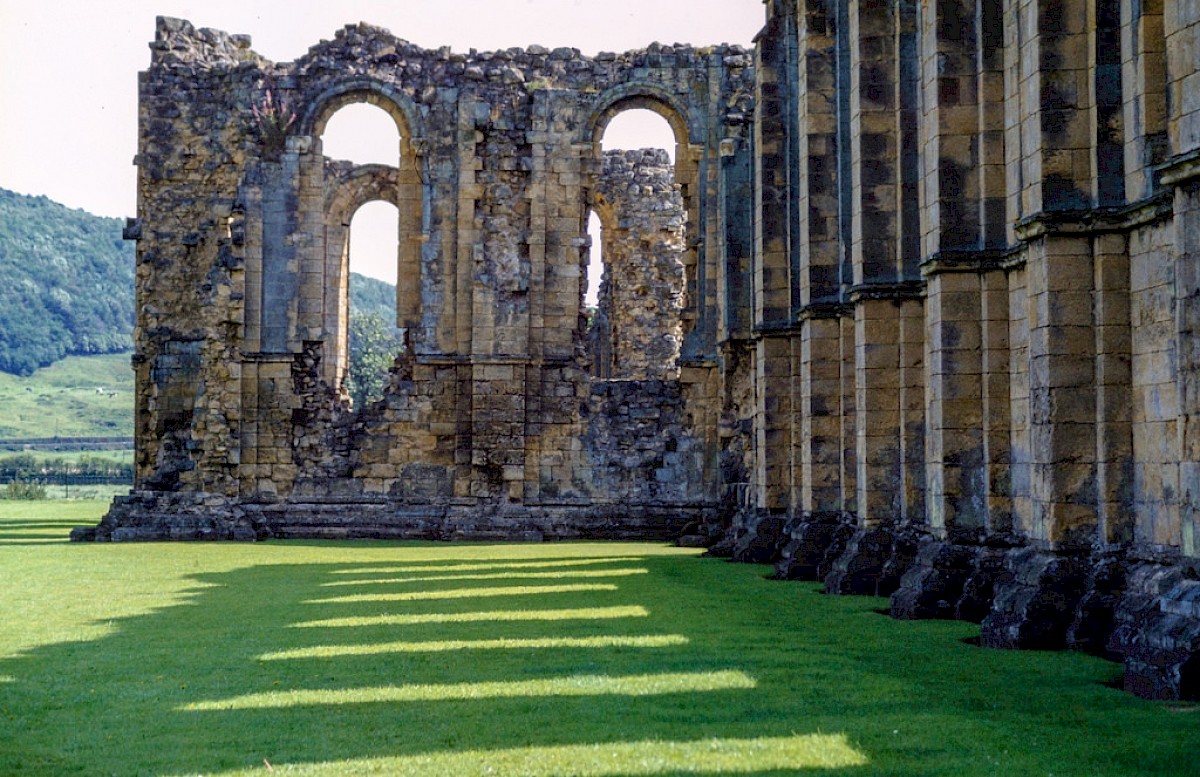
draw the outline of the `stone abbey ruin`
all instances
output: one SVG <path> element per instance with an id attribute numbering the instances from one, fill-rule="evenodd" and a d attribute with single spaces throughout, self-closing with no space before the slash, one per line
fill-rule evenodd
<path id="1" fill-rule="evenodd" d="M 137 483 L 97 527 L 77 530 L 75 539 L 249 539 L 269 537 L 518 538 L 679 538 L 740 560 L 776 563 L 780 578 L 822 580 L 829 592 L 889 595 L 894 617 L 978 620 L 988 647 L 1078 648 L 1125 661 L 1125 687 L 1145 697 L 1200 698 L 1200 5 L 1152 0 L 766 0 L 766 23 L 753 48 L 672 46 L 594 56 L 537 46 L 486 53 L 422 49 L 370 25 L 349 26 L 292 63 L 269 63 L 243 37 L 162 18 L 140 86 L 139 207 L 126 236 L 137 241 Z M 348 356 L 348 223 L 357 207 L 379 199 L 399 209 L 397 320 L 406 337 L 380 401 L 354 408 L 343 388 Z M 365 100 L 393 116 L 400 136 L 396 164 L 356 166 L 324 157 L 322 131 L 338 108 Z M 659 112 L 675 131 L 676 153 L 600 151 L 608 120 L 632 107 Z M 603 222 L 605 277 L 594 316 L 583 305 L 591 212 Z"/>

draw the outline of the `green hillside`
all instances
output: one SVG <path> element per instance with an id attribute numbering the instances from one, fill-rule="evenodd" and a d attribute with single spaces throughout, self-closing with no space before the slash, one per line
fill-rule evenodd
<path id="1" fill-rule="evenodd" d="M 133 436 L 133 375 L 128 354 L 110 354 L 90 357 L 68 357 L 29 376 L 17 376 L 0 372 L 0 405 L 4 410 L 0 415 L 0 439 L 60 437 Z"/>
<path id="2" fill-rule="evenodd" d="M 71 209 L 43 197 L 32 197 L 0 189 L 0 408 L 0 439 L 19 437 L 86 436 L 128 436 L 132 434 L 132 376 L 128 360 L 134 316 L 134 246 L 122 240 L 122 222 Z M 390 323 L 395 321 L 395 286 L 353 272 L 350 284 L 352 370 L 351 389 L 361 402 L 378 391 L 398 343 Z M 121 354 L 99 359 L 81 358 L 101 354 Z"/>
<path id="3" fill-rule="evenodd" d="M 0 371 L 27 376 L 39 367 L 51 364 L 68 355 L 104 354 L 129 350 L 134 313 L 133 294 L 134 261 L 132 244 L 123 241 L 120 219 L 98 217 L 81 210 L 70 209 L 46 198 L 26 196 L 0 189 Z"/>
<path id="4" fill-rule="evenodd" d="M 384 321 L 391 322 L 395 321 L 396 297 L 396 287 L 388 283 L 352 272 L 350 283 L 350 303 L 352 316 L 362 316 L 377 315 Z"/>

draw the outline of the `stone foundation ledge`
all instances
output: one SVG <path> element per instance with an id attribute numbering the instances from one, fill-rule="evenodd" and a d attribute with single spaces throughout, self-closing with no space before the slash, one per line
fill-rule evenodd
<path id="1" fill-rule="evenodd" d="M 826 578 L 832 570 L 834 564 L 844 551 L 857 530 L 854 516 L 848 513 L 831 511 L 819 513 L 806 513 L 789 520 L 784 529 L 783 546 L 780 550 L 775 566 L 777 579 L 786 580 L 819 581 Z"/>
<path id="2" fill-rule="evenodd" d="M 890 595 L 890 615 L 903 619 L 957 619 L 981 623 L 981 645 L 1005 649 L 1080 650 L 1125 663 L 1124 687 L 1144 698 L 1200 700 L 1200 562 L 1158 547 L 1113 545 L 1060 549 L 1029 546 L 1023 538 L 1009 533 L 939 539 L 917 526 L 857 526 L 852 515 L 839 513 L 809 514 L 787 518 L 771 513 L 747 513 L 737 518 L 720 543 L 734 561 L 775 562 L 778 580 L 824 580 L 828 593 Z"/>
<path id="3" fill-rule="evenodd" d="M 846 543 L 845 550 L 836 558 L 824 580 L 826 593 L 878 596 L 889 596 L 898 589 L 904 575 L 914 563 L 925 532 L 922 527 L 904 524 L 858 527 Z"/>
<path id="4" fill-rule="evenodd" d="M 308 498 L 282 501 L 242 500 L 207 494 L 138 491 L 117 498 L 98 526 L 74 528 L 71 541 L 166 541 L 296 539 L 406 539 L 474 541 L 611 540 L 674 541 L 693 527 L 714 524 L 716 507 L 690 504 L 559 505 L 417 503 L 385 498 Z"/>
<path id="5" fill-rule="evenodd" d="M 931 540 L 922 545 L 914 564 L 891 599 L 892 616 L 903 618 L 953 618 L 973 620 L 970 616 L 986 609 L 981 625 L 982 646 L 1011 649 L 1075 649 L 1124 663 L 1124 689 L 1144 698 L 1200 700 L 1200 573 L 1196 560 L 1156 553 L 1156 549 L 1110 545 L 1056 550 L 1019 546 L 1003 547 L 1016 538 L 1004 538 L 984 545 L 974 546 Z"/>
<path id="6" fill-rule="evenodd" d="M 76 527 L 71 532 L 70 541 L 186 541 L 227 540 L 250 541 L 266 538 L 263 532 L 237 503 L 227 497 L 213 494 L 136 491 L 127 495 L 115 497 L 109 510 L 96 527 Z"/>
<path id="7" fill-rule="evenodd" d="M 913 563 L 919 546 L 926 533 L 921 527 L 902 524 L 859 527 L 852 514 L 835 511 L 794 515 L 766 510 L 745 510 L 736 514 L 724 535 L 709 549 L 709 555 L 728 558 L 738 562 L 775 564 L 777 579 L 824 581 L 828 592 L 888 596 L 899 586 L 901 578 Z"/>

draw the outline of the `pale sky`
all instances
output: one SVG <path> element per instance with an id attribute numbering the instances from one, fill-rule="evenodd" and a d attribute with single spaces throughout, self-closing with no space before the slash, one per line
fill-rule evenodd
<path id="1" fill-rule="evenodd" d="M 365 21 L 388 29 L 397 36 L 429 49 L 448 44 L 456 50 L 492 50 L 533 44 L 579 47 L 585 54 L 640 48 L 652 42 L 704 45 L 726 42 L 748 46 L 764 21 L 761 0 L 0 0 L 0 188 L 42 196 L 104 216 L 132 216 L 136 211 L 135 180 L 137 73 L 148 65 L 156 15 L 183 17 L 198 26 L 251 35 L 255 51 L 274 61 L 291 61 L 347 24 Z M 665 146 L 670 136 L 635 128 L 629 138 L 619 137 L 615 121 L 605 146 Z M 365 148 L 372 143 L 364 134 L 355 144 Z M 334 137 L 326 135 L 327 150 Z"/>

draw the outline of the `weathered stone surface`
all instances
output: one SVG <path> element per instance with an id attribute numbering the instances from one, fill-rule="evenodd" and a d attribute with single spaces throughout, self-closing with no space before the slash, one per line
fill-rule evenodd
<path id="1" fill-rule="evenodd" d="M 1069 648 L 1103 656 L 1112 660 L 1121 660 L 1121 655 L 1110 651 L 1108 647 L 1109 639 L 1114 630 L 1116 610 L 1124 595 L 1126 588 L 1128 562 L 1118 551 L 1103 551 L 1096 554 L 1089 564 L 1089 571 L 1084 594 L 1079 603 L 1075 617 L 1066 634 L 1066 643 Z"/>
<path id="2" fill-rule="evenodd" d="M 963 584 L 962 594 L 954 606 L 955 618 L 980 624 L 991 610 L 996 584 L 1005 574 L 1005 564 L 1008 548 L 1001 546 L 984 546 L 976 549 L 972 561 L 972 568 Z"/>
<path id="3" fill-rule="evenodd" d="M 1136 624 L 1136 635 L 1123 642 L 1125 661 L 1124 687 L 1143 698 L 1200 700 L 1200 580 L 1191 579 L 1178 581 L 1157 599 L 1156 604 L 1141 613 Z"/>
<path id="4" fill-rule="evenodd" d="M 686 214 L 669 156 L 665 150 L 606 151 L 595 201 L 602 228 L 604 271 L 599 287 L 597 311 L 588 332 L 594 375 L 608 379 L 657 379 L 678 377 L 682 327 Z"/>
<path id="5" fill-rule="evenodd" d="M 847 543 L 844 551 L 836 560 L 824 578 L 827 593 L 878 596 L 890 596 L 899 587 L 902 577 L 916 559 L 918 540 L 909 530 L 885 526 L 858 529 Z"/>
<path id="6" fill-rule="evenodd" d="M 568 47 L 461 53 L 425 50 L 366 24 L 348 27 L 291 63 L 269 63 L 242 38 L 163 18 L 140 86 L 139 211 L 126 233 L 137 245 L 137 492 L 76 540 L 277 536 L 415 536 L 432 538 L 686 537 L 716 555 L 776 564 L 779 577 L 825 580 L 830 592 L 892 595 L 895 615 L 981 620 L 986 646 L 1076 648 L 1125 656 L 1132 691 L 1150 696 L 1190 695 L 1197 676 L 1191 604 L 1200 552 L 1200 20 L 1196 4 L 1113 3 L 1095 24 L 1045 25 L 1048 5 L 1010 0 L 980 2 L 971 13 L 925 13 L 916 3 L 770 0 L 755 48 L 674 46 L 586 57 Z M 391 201 L 400 211 L 398 325 L 407 334 L 380 402 L 356 409 L 342 390 L 347 360 L 345 223 L 369 199 Z M 396 165 L 357 167 L 325 158 L 320 139 L 329 116 L 355 100 L 383 108 L 399 127 Z M 645 106 L 665 116 L 677 135 L 673 166 L 657 151 L 602 155 L 598 141 L 617 112 Z M 609 270 L 591 327 L 583 303 L 587 211 L 601 214 Z M 1074 0 L 1051 9 L 1055 18 L 1092 19 L 1094 9 Z"/>
<path id="7" fill-rule="evenodd" d="M 841 554 L 854 531 L 853 517 L 837 514 L 817 514 L 789 521 L 784 530 L 784 545 L 780 551 L 776 567 L 776 578 L 783 580 L 800 580 L 811 581 L 822 580 L 832 565 Z"/>
<path id="8" fill-rule="evenodd" d="M 498 521 L 495 536 L 566 536 L 558 518 L 575 514 L 583 532 L 619 535 L 622 516 L 630 516 L 630 536 L 659 536 L 663 526 L 710 526 L 722 489 L 717 472 L 720 381 L 716 366 L 717 254 L 697 247 L 720 244 L 721 193 L 698 178 L 701 168 L 715 169 L 723 140 L 746 136 L 741 117 L 752 103 L 753 70 L 740 47 L 673 48 L 670 58 L 641 50 L 592 60 L 567 47 L 461 54 L 419 48 L 369 24 L 348 26 L 291 63 L 272 63 L 252 52 L 246 39 L 163 18 L 140 85 L 139 214 L 128 236 L 138 240 L 137 489 L 223 498 L 226 505 L 171 519 L 187 500 L 158 504 L 143 497 L 115 507 L 101 538 L 227 537 L 243 506 L 278 534 L 490 536 L 487 521 Z M 378 403 L 353 408 L 343 387 L 347 369 L 348 222 L 357 207 L 376 199 L 398 208 L 397 325 L 406 336 Z M 392 116 L 400 135 L 395 165 L 357 165 L 324 157 L 321 136 L 331 115 L 353 101 L 373 104 Z M 629 107 L 653 107 L 673 123 L 680 157 L 674 164 L 660 149 L 601 154 L 599 142 L 609 119 Z M 602 214 L 606 271 L 601 297 L 606 364 L 589 351 L 584 299 L 587 209 Z M 360 511 L 358 527 L 335 526 L 336 505 Z M 478 524 L 458 532 L 445 522 L 475 507 Z M 507 516 L 534 515 L 528 533 Z"/>
<path id="9" fill-rule="evenodd" d="M 767 564 L 773 563 L 778 559 L 784 539 L 784 528 L 788 518 L 784 515 L 761 512 L 747 517 L 744 530 L 732 549 L 731 560 L 739 562 Z"/>
<path id="10" fill-rule="evenodd" d="M 943 618 L 959 618 L 956 607 L 962 597 L 967 581 L 975 570 L 974 566 L 977 550 L 969 547 L 928 539 L 920 545 L 915 561 L 902 578 L 898 589 L 890 598 L 890 612 L 893 617 L 905 619 Z"/>
<path id="11" fill-rule="evenodd" d="M 1021 548 L 1009 552 L 1006 557 L 1004 574 L 996 581 L 991 612 L 981 623 L 981 641 L 985 646 L 1012 649 L 1060 649 L 1066 646 L 1066 635 L 1084 593 L 1089 570 L 1087 557 L 1076 554 L 1055 554 L 1031 548 Z"/>

